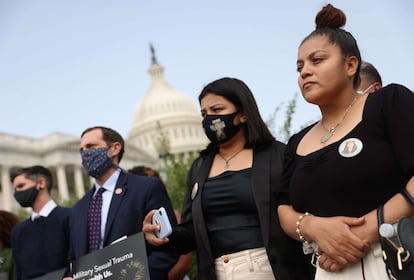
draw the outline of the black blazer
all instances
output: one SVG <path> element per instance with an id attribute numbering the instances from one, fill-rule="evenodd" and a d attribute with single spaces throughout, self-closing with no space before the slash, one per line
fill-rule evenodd
<path id="1" fill-rule="evenodd" d="M 259 216 L 263 240 L 274 274 L 277 279 L 290 280 L 313 279 L 314 275 L 310 262 L 310 258 L 303 253 L 301 244 L 284 233 L 280 226 L 278 217 L 275 193 L 280 186 L 280 182 L 285 144 L 275 141 L 274 143 L 253 150 L 252 183 L 253 192 Z M 169 246 L 185 254 L 193 250 L 197 250 L 198 272 L 199 279 L 206 279 L 211 280 L 216 278 L 214 261 L 210 245 L 209 238 L 203 215 L 201 193 L 211 167 L 215 151 L 204 157 L 201 157 L 194 162 L 190 170 L 187 180 L 187 192 L 182 213 L 182 224 L 174 227 Z"/>
<path id="2" fill-rule="evenodd" d="M 172 225 L 176 225 L 176 220 L 173 209 L 164 185 L 160 180 L 155 178 L 135 175 L 122 171 L 116 184 L 115 190 L 111 201 L 107 219 L 103 245 L 107 246 L 117 239 L 123 236 L 129 236 L 142 231 L 143 221 L 147 212 L 163 206 L 166 210 Z M 92 188 L 72 207 L 72 216 L 70 220 L 70 234 L 71 242 L 70 259 L 74 260 L 88 253 L 88 239 L 87 218 L 88 208 L 94 192 L 94 188 Z M 161 272 L 166 276 L 170 268 L 174 265 L 178 258 L 175 254 L 167 254 L 163 252 L 150 252 L 149 247 L 147 252 L 151 278 Z M 158 279 L 167 279 L 160 275 Z"/>

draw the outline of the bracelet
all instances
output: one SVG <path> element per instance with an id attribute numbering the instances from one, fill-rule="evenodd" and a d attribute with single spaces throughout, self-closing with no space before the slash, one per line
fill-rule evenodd
<path id="1" fill-rule="evenodd" d="M 296 223 L 296 233 L 297 233 L 299 238 L 302 243 L 306 244 L 310 244 L 310 242 L 306 240 L 304 236 L 302 234 L 300 228 L 300 224 L 304 217 L 308 216 L 312 216 L 313 215 L 305 211 L 305 213 L 300 215 L 297 220 Z"/>

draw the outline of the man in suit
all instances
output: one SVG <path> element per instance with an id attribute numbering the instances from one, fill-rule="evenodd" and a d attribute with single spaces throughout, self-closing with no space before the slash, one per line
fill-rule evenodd
<path id="1" fill-rule="evenodd" d="M 70 213 L 70 208 L 58 206 L 55 201 L 51 198 L 50 193 L 53 184 L 51 172 L 46 168 L 42 166 L 33 166 L 25 168 L 17 168 L 11 171 L 11 179 L 15 191 L 14 196 L 18 203 L 23 207 L 32 207 L 31 216 L 27 219 L 13 228 L 11 236 L 13 257 L 16 265 L 17 279 L 30 279 L 41 276 L 53 271 L 64 269 L 67 263 L 69 243 L 69 233 L 68 224 Z"/>
<path id="2" fill-rule="evenodd" d="M 74 260 L 95 250 L 109 245 L 114 241 L 124 236 L 129 236 L 141 231 L 144 218 L 147 213 L 154 208 L 165 207 L 172 224 L 177 224 L 171 203 L 161 180 L 155 178 L 140 176 L 128 173 L 120 168 L 119 164 L 124 153 L 124 141 L 121 135 L 112 129 L 105 127 L 97 126 L 86 129 L 81 135 L 80 152 L 83 166 L 88 175 L 95 178 L 94 188 L 87 192 L 72 208 L 72 217 L 70 221 L 71 245 L 70 260 Z M 167 279 L 168 272 L 178 259 L 177 255 L 153 251 L 147 248 L 149 270 L 151 279 Z M 97 198 L 98 194 L 101 195 L 100 226 L 100 235 L 97 240 L 91 237 L 91 219 L 89 207 L 94 204 L 93 200 Z M 96 240 L 96 248 L 91 247 Z M 71 279 L 70 276 L 64 279 Z M 103 192 L 99 191 L 102 187 Z"/>

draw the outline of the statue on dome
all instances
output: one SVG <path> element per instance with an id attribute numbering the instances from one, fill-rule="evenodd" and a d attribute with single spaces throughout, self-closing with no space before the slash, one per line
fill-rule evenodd
<path id="1" fill-rule="evenodd" d="M 155 50 L 151 42 L 150 44 L 150 48 L 152 56 L 152 64 L 158 64 L 155 54 Z"/>

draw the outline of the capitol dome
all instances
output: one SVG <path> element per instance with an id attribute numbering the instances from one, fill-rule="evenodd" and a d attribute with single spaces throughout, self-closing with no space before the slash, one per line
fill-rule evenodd
<path id="1" fill-rule="evenodd" d="M 132 126 L 128 136 L 128 142 L 142 148 L 154 156 L 158 157 L 162 153 L 168 152 L 172 154 L 183 153 L 198 151 L 204 148 L 208 142 L 202 129 L 201 123 L 202 119 L 199 110 L 188 96 L 170 87 L 164 78 L 164 68 L 157 63 L 153 48 L 151 48 L 152 52 L 152 64 L 148 72 L 151 77 L 151 85 L 147 93 L 142 100 L 138 103 L 133 115 Z"/>

